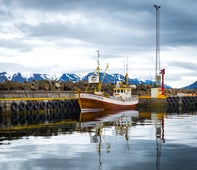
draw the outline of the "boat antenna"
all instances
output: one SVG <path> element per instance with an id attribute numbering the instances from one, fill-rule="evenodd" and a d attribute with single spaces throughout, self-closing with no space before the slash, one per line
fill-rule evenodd
<path id="1" fill-rule="evenodd" d="M 97 54 L 98 52 L 97 61 L 97 70 L 96 68 L 97 72 L 98 76 L 99 76 L 100 68 L 99 57 L 100 59 L 100 51 L 98 49 Z"/>
<path id="2" fill-rule="evenodd" d="M 100 76 L 100 65 L 99 60 L 100 56 L 100 52 L 98 49 L 97 54 L 98 52 L 97 61 L 97 69 L 96 70 L 99 82 L 97 84 L 97 89 L 99 93 L 101 91 L 101 87 Z"/>
<path id="3" fill-rule="evenodd" d="M 126 73 L 128 73 L 128 56 L 126 59 Z"/>

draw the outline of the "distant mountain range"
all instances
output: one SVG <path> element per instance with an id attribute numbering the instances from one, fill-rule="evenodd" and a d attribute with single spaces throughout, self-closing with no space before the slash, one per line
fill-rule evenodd
<path id="1" fill-rule="evenodd" d="M 186 89 L 196 89 L 197 87 L 197 81 L 188 86 L 184 87 Z"/>
<path id="2" fill-rule="evenodd" d="M 87 81 L 89 76 L 94 73 L 91 72 L 84 76 L 79 76 L 75 74 L 73 74 L 65 73 L 60 76 L 58 76 L 54 75 L 54 76 L 47 74 L 42 74 L 36 73 L 27 75 L 20 73 L 16 73 L 12 75 L 9 75 L 5 72 L 1 72 L 0 75 L 0 82 L 6 81 L 7 80 L 17 82 L 23 82 L 28 81 L 26 82 L 31 82 L 34 80 L 38 80 L 36 81 L 42 80 L 46 80 L 53 81 L 51 80 L 60 81 L 66 82 L 67 81 L 77 82 L 82 80 L 83 81 Z M 103 83 L 114 83 L 118 81 L 124 81 L 124 76 L 120 74 L 108 74 L 106 73 L 105 77 L 104 75 Z M 136 78 L 132 79 L 129 78 L 129 84 L 133 84 L 137 85 L 142 84 L 154 84 L 154 81 L 150 80 L 141 80 Z M 184 88 L 188 89 L 192 89 L 197 88 L 197 81 L 192 84 L 188 86 L 184 87 Z M 104 73 L 101 72 L 100 75 L 101 79 L 102 78 Z M 171 88 L 170 86 L 166 85 L 165 84 L 165 88 Z"/>

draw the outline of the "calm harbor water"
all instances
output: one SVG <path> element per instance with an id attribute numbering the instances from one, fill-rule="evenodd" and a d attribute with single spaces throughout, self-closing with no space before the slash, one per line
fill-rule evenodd
<path id="1" fill-rule="evenodd" d="M 0 169 L 5 170 L 32 170 L 66 169 L 73 170 L 91 170 L 95 169 L 102 170 L 117 170 L 121 169 L 154 170 L 193 170 L 197 169 L 197 112 L 179 113 L 141 112 L 137 110 L 130 110 L 116 113 L 104 113 L 100 112 L 94 113 L 82 113 L 79 120 L 71 121 L 64 121 L 53 123 L 46 122 L 41 125 L 27 125 L 6 127 L 5 124 L 1 123 L 0 154 Z"/>

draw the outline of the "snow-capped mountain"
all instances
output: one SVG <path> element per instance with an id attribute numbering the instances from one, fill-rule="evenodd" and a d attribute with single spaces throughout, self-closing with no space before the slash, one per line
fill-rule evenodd
<path id="1" fill-rule="evenodd" d="M 64 73 L 59 79 L 59 81 L 63 81 L 64 82 L 68 81 L 77 82 L 81 80 L 80 76 L 78 76 L 74 74 L 70 74 L 66 73 L 68 74 Z"/>
<path id="2" fill-rule="evenodd" d="M 23 82 L 28 81 L 26 82 L 31 82 L 35 80 L 39 81 L 40 80 L 47 80 L 51 81 L 53 80 L 66 82 L 67 81 L 77 82 L 81 80 L 83 81 L 87 81 L 89 76 L 94 73 L 92 72 L 91 72 L 86 75 L 81 77 L 75 74 L 71 74 L 65 73 L 60 76 L 55 75 L 43 74 L 36 73 L 27 75 L 27 74 L 20 73 L 16 73 L 12 75 L 9 75 L 5 72 L 1 72 L 0 75 L 0 82 L 6 81 L 7 80 L 17 82 Z M 102 80 L 104 84 L 107 83 L 115 83 L 118 81 L 124 81 L 125 79 L 125 77 L 123 75 L 119 74 L 108 74 L 106 73 L 104 77 L 104 73 L 101 72 L 100 74 L 101 82 Z M 143 84 L 154 84 L 154 82 L 150 80 L 146 80 L 144 81 L 136 78 L 134 79 L 130 79 L 129 77 L 129 84 L 136 84 L 134 85 Z"/>
<path id="3" fill-rule="evenodd" d="M 59 76 L 55 75 L 45 74 L 41 74 L 37 73 L 26 75 L 28 74 L 18 73 L 17 73 L 10 75 L 5 72 L 1 72 L 0 75 L 0 82 L 6 81 L 7 80 L 17 82 L 24 82 L 26 81 L 31 82 L 35 80 L 46 80 L 53 81 L 51 80 L 60 81 L 66 82 L 67 81 L 77 82 L 81 80 L 87 81 L 89 76 L 89 75 L 93 74 L 93 72 L 89 73 L 88 74 L 84 76 L 80 76 L 75 74 L 67 73 L 65 73 Z M 100 77 L 104 84 L 107 83 L 113 83 L 113 84 L 118 81 L 124 81 L 125 77 L 123 75 L 119 74 L 108 74 L 106 73 L 104 77 L 103 75 L 105 74 L 101 72 L 100 75 Z M 129 84 L 136 84 L 134 85 L 143 84 L 154 84 L 154 81 L 150 80 L 142 80 L 138 78 L 129 79 Z M 197 81 L 192 84 L 188 86 L 184 87 L 184 88 L 188 89 L 192 89 L 197 88 Z M 170 86 L 165 85 L 165 88 L 170 88 Z"/>
<path id="4" fill-rule="evenodd" d="M 0 75 L 0 82 L 2 82 L 8 80 L 16 82 L 24 82 L 26 81 L 31 82 L 35 80 L 37 81 L 42 80 L 48 80 L 53 81 L 51 80 L 62 81 L 64 82 L 69 81 L 76 82 L 80 80 L 81 78 L 75 74 L 66 74 L 66 73 L 60 76 L 55 75 L 43 74 L 36 73 L 30 74 L 16 73 L 12 75 L 9 75 L 5 72 L 1 72 Z"/>
<path id="5" fill-rule="evenodd" d="M 99 81 L 102 81 L 102 77 L 104 77 L 103 82 L 104 84 L 107 83 L 113 83 L 113 84 L 117 82 L 118 81 L 125 81 L 125 77 L 122 75 L 117 73 L 113 74 L 107 74 L 107 72 L 105 76 L 103 75 L 105 74 L 101 72 L 100 74 L 100 78 L 101 80 Z M 132 79 L 129 78 L 129 80 L 128 78 L 129 84 L 134 84 L 136 85 L 144 83 L 145 84 L 154 84 L 154 82 L 150 80 L 146 80 L 144 81 L 136 78 Z M 87 81 L 89 76 L 92 74 L 94 74 L 92 71 L 90 74 L 89 72 L 86 76 L 82 77 L 82 80 Z"/>
<path id="6" fill-rule="evenodd" d="M 6 72 L 1 72 L 0 75 L 0 82 L 2 82 L 8 80 L 9 80 L 9 78 Z"/>
<path id="7" fill-rule="evenodd" d="M 12 75 L 9 75 L 5 72 L 1 73 L 0 74 L 0 82 L 2 82 L 6 80 L 8 80 L 16 82 L 23 82 L 27 81 L 28 82 L 32 82 L 34 80 L 38 80 L 36 81 L 43 80 L 59 80 L 59 77 L 55 76 L 53 76 L 46 74 L 40 74 L 36 73 L 27 75 L 25 74 L 20 73 L 16 73 Z"/>

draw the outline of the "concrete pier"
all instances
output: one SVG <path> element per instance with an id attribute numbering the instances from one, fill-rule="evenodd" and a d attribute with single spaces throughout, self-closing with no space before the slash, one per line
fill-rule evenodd
<path id="1" fill-rule="evenodd" d="M 65 120 L 78 120 L 80 115 L 81 110 L 80 108 L 74 92 L 67 91 L 61 92 L 51 92 L 35 91 L 37 92 L 29 91 L 7 91 L 5 92 L 0 92 L 0 126 L 7 127 L 11 126 L 28 125 L 37 125 L 41 123 L 53 123 Z"/>
<path id="2" fill-rule="evenodd" d="M 17 103 L 18 105 L 22 102 L 26 103 L 31 101 L 31 102 L 35 103 L 35 101 L 40 102 L 46 102 L 56 100 L 76 100 L 75 93 L 72 91 L 60 91 L 62 92 L 56 91 L 48 91 L 50 92 L 42 91 L 1 91 L 0 94 L 0 104 L 1 110 L 5 111 L 9 111 L 11 109 L 11 105 L 13 102 L 13 101 Z"/>
<path id="3" fill-rule="evenodd" d="M 149 96 L 140 96 L 139 98 L 139 102 L 138 107 L 139 111 L 143 111 L 156 112 L 166 112 L 167 105 L 167 101 L 165 97 L 159 98 L 152 98 Z"/>
<path id="4" fill-rule="evenodd" d="M 157 112 L 158 110 L 163 112 L 170 113 L 179 113 L 193 111 L 197 111 L 197 96 L 176 96 L 168 97 L 156 98 L 152 98 L 149 96 L 141 96 L 140 98 L 139 96 L 139 101 L 138 108 L 141 109 L 149 109 L 149 111 L 153 111 Z"/>

